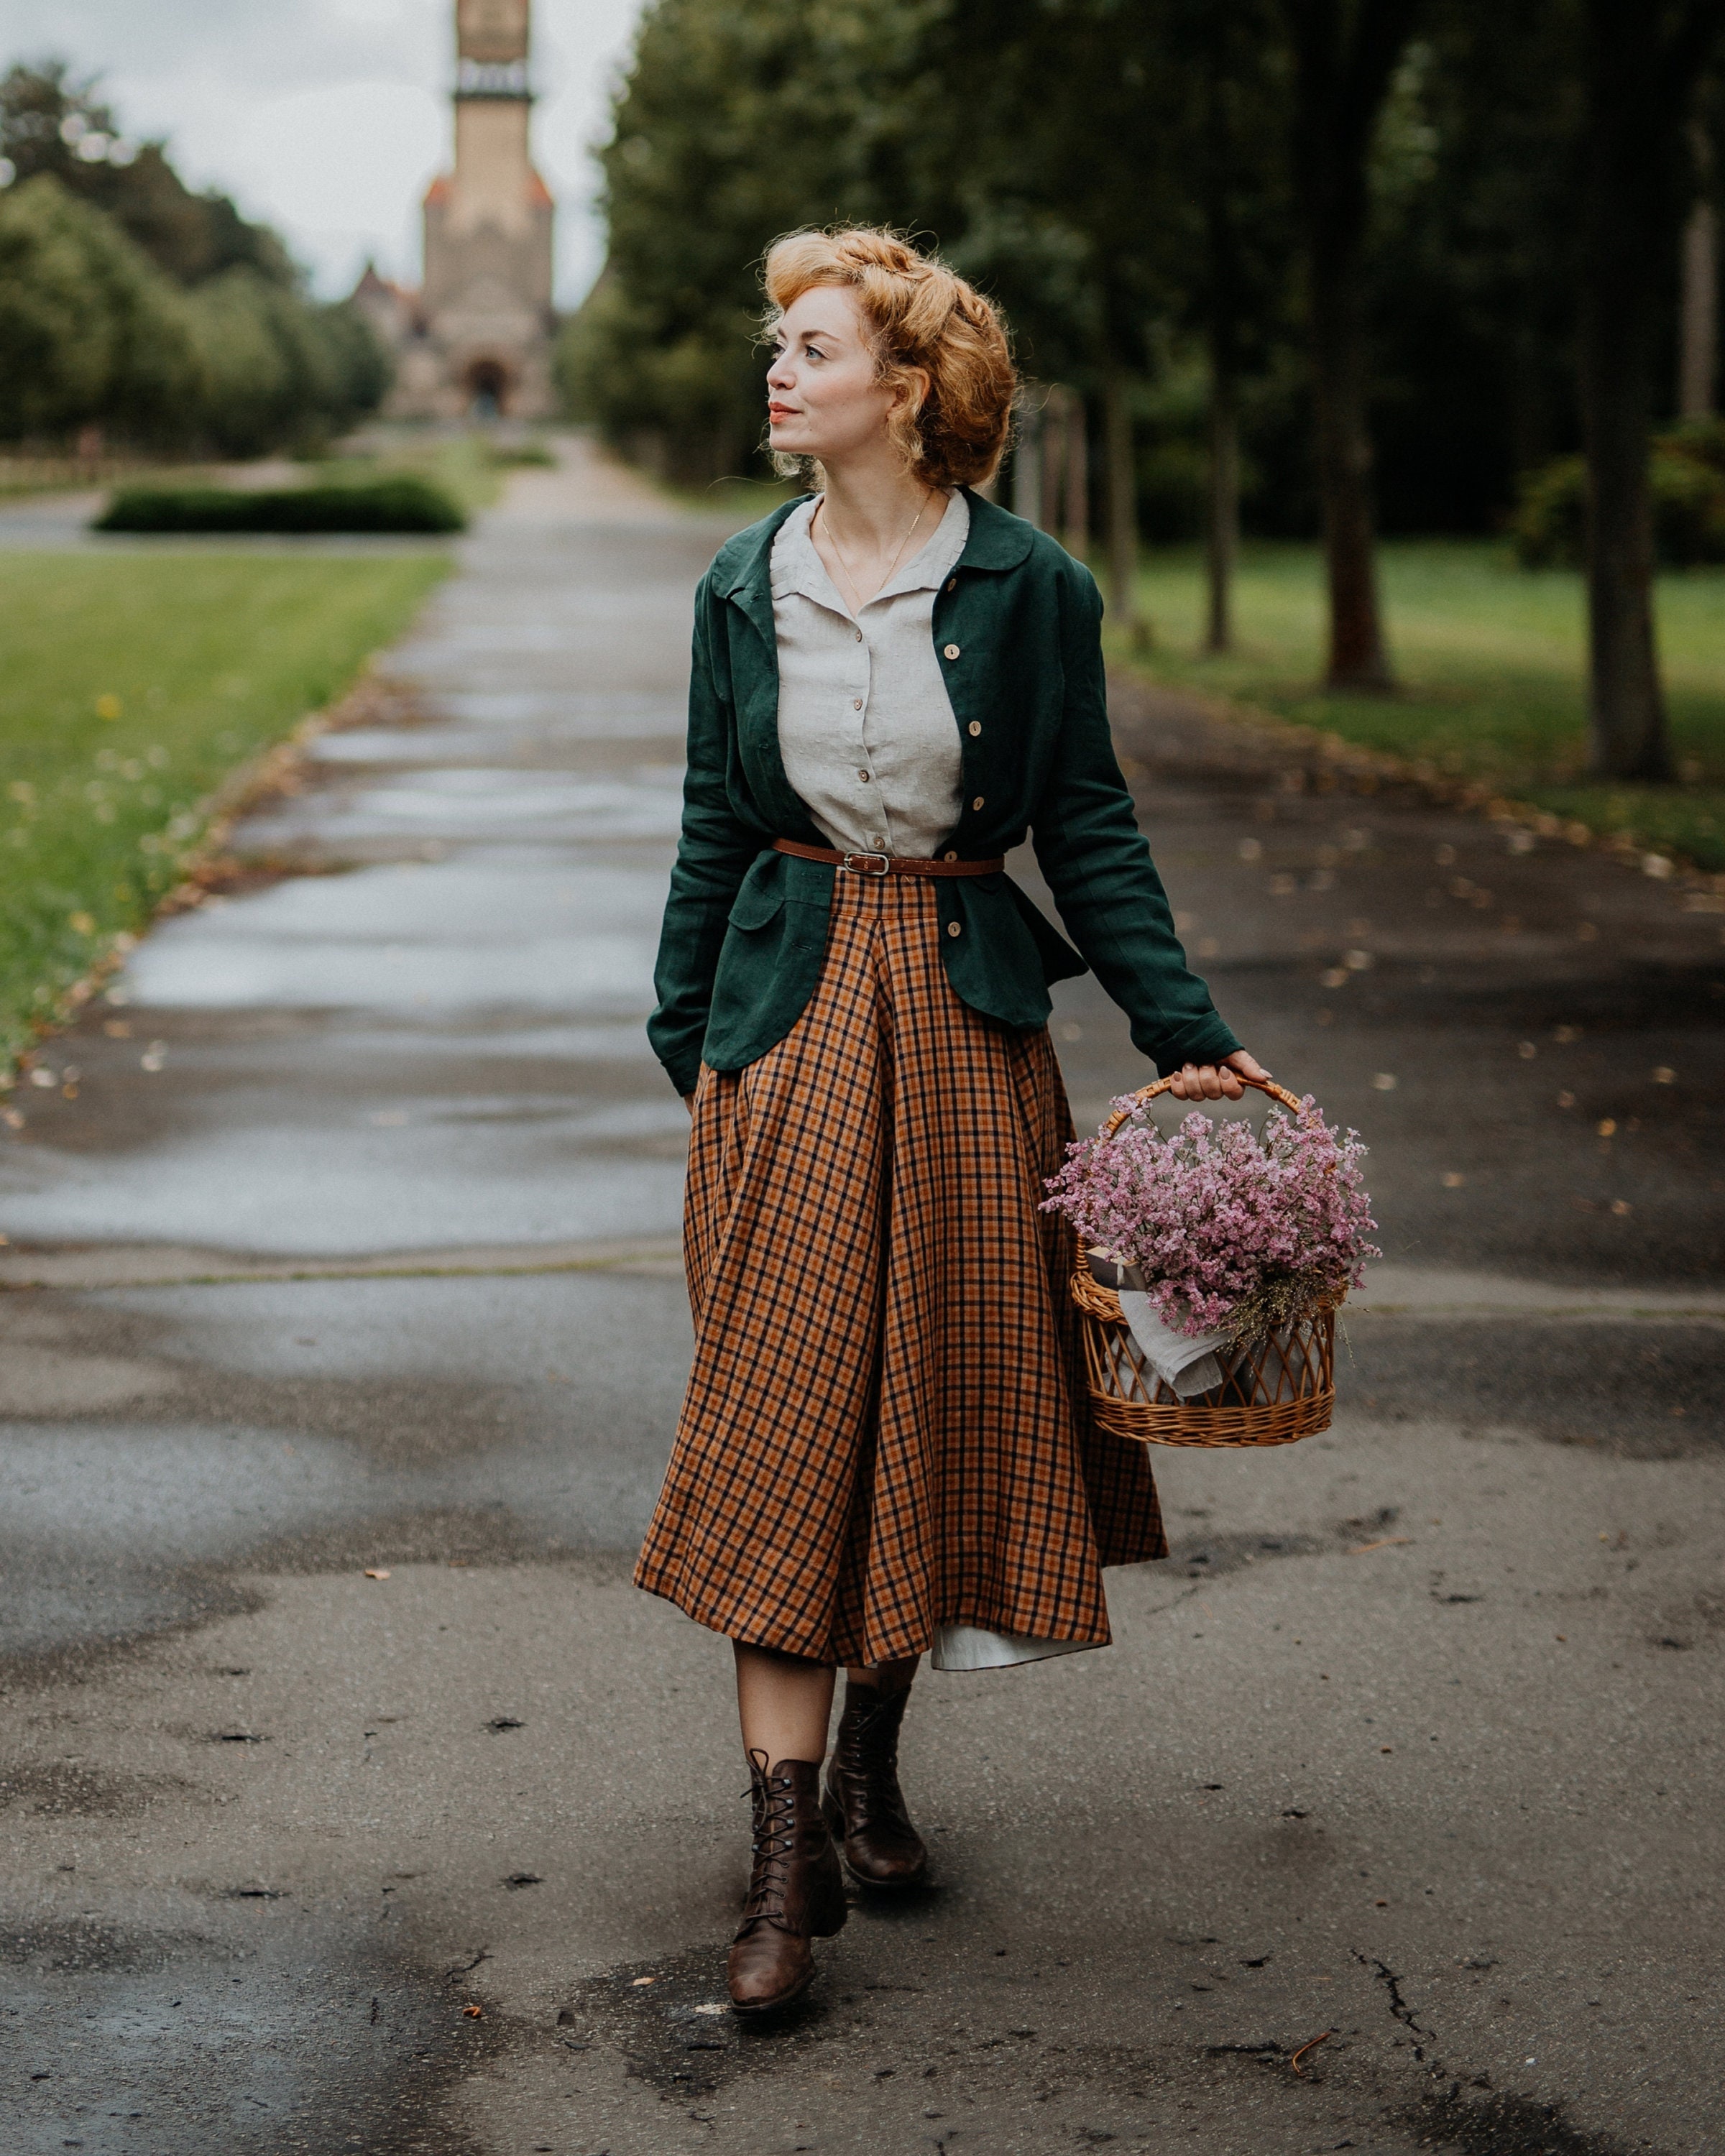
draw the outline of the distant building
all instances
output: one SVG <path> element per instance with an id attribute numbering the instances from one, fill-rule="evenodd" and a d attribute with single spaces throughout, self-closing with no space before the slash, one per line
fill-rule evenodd
<path id="1" fill-rule="evenodd" d="M 385 413 L 397 418 L 545 417 L 557 409 L 552 375 L 553 200 L 530 158 L 529 0 L 457 0 L 454 167 L 432 182 L 424 203 L 424 286 L 417 292 L 388 282 L 369 264 L 352 297 L 397 357 L 397 379 Z"/>

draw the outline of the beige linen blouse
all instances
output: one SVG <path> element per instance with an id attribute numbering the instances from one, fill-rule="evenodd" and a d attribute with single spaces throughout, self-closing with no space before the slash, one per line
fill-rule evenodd
<path id="1" fill-rule="evenodd" d="M 960 558 L 968 532 L 970 511 L 962 494 L 954 493 L 922 547 L 855 616 L 847 608 L 812 542 L 810 526 L 819 497 L 795 510 L 774 537 L 770 570 L 779 673 L 778 738 L 787 777 L 828 843 L 839 849 L 930 859 L 960 819 L 962 763 L 957 726 L 932 643 L 933 598 Z"/>

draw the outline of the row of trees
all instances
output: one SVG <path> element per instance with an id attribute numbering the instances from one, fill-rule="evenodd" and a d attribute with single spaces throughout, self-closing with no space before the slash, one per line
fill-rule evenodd
<path id="1" fill-rule="evenodd" d="M 1681 240 L 1686 228 L 1691 295 L 1706 292 L 1717 254 L 1704 216 L 1717 172 L 1724 0 L 658 0 L 645 18 L 605 159 L 609 262 L 563 349 L 571 395 L 620 439 L 652 437 L 685 474 L 745 469 L 758 437 L 755 263 L 777 232 L 838 217 L 885 220 L 929 234 L 1007 305 L 1029 372 L 1082 402 L 1108 530 L 1112 605 L 1129 616 L 1139 510 L 1170 439 L 1199 425 L 1212 644 L 1227 645 L 1233 547 L 1242 506 L 1265 530 L 1320 529 L 1328 570 L 1331 686 L 1372 690 L 1391 684 L 1373 560 L 1381 507 L 1398 528 L 1486 529 L 1509 509 L 1519 476 L 1564 449 L 1585 449 L 1594 757 L 1602 773 L 1654 780 L 1669 775 L 1652 621 L 1649 436 L 1677 373 Z M 1681 354 L 1691 403 L 1710 402 L 1717 360 L 1693 307 Z M 1070 419 L 1060 418 L 1060 461 L 1076 470 Z"/>
<path id="2" fill-rule="evenodd" d="M 48 444 L 100 434 L 131 448 L 244 455 L 326 439 L 377 405 L 388 383 L 388 360 L 370 330 L 351 308 L 313 303 L 275 234 L 244 219 L 225 196 L 188 191 L 159 144 L 131 144 L 89 85 L 70 82 L 63 64 L 13 67 L 0 85 L 0 440 Z"/>

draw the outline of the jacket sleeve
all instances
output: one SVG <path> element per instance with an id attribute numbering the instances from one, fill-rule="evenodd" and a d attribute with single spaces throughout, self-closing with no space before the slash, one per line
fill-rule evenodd
<path id="1" fill-rule="evenodd" d="M 735 728 L 729 682 L 715 675 L 710 585 L 705 579 L 697 593 L 691 672 L 687 756 L 681 829 L 654 973 L 659 1003 L 646 1027 L 649 1040 L 680 1096 L 696 1089 L 708 1022 L 714 979 L 732 905 L 760 845 L 732 808 L 727 784 L 727 749 Z"/>
<path id="2" fill-rule="evenodd" d="M 1059 739 L 1047 784 L 1032 816 L 1036 857 L 1070 936 L 1109 994 L 1129 1017 L 1132 1042 L 1165 1075 L 1189 1061 L 1213 1063 L 1241 1045 L 1216 1013 L 1205 983 L 1188 968 L 1162 883 L 1138 828 L 1130 794 L 1115 756 L 1108 720 L 1100 637 L 1101 603 L 1093 579 L 1081 568 L 1065 579 L 1060 594 L 1064 698 Z"/>

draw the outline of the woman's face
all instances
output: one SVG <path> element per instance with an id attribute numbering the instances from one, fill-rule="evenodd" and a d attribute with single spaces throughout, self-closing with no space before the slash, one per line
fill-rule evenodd
<path id="1" fill-rule="evenodd" d="M 857 299 L 848 288 L 821 286 L 805 292 L 786 311 L 775 331 L 773 362 L 768 374 L 769 444 L 774 452 L 815 458 L 830 467 L 888 446 L 886 419 L 906 395 L 902 387 L 881 383 Z"/>

